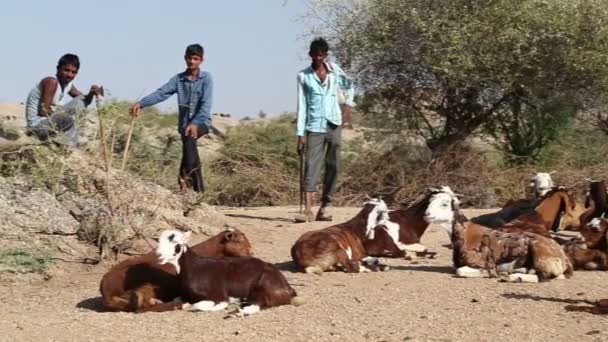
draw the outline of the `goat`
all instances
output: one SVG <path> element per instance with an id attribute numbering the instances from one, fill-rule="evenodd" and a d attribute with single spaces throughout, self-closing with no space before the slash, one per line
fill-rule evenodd
<path id="1" fill-rule="evenodd" d="M 431 200 L 425 214 L 428 220 L 435 223 L 440 223 L 448 232 L 451 238 L 453 250 L 453 261 L 457 276 L 468 277 L 480 277 L 487 276 L 496 277 L 500 273 L 506 275 L 503 279 L 510 281 L 524 281 L 528 282 L 544 281 L 558 277 L 571 277 L 573 268 L 569 260 L 559 245 L 553 240 L 534 233 L 526 232 L 507 233 L 503 231 L 487 228 L 470 221 L 460 213 L 458 198 L 452 194 L 443 192 L 435 195 Z M 533 269 L 535 274 L 526 274 L 529 269 Z"/>
<path id="2" fill-rule="evenodd" d="M 377 258 L 368 258 L 364 243 L 370 233 L 377 224 L 377 220 L 381 213 L 388 210 L 385 203 L 379 199 L 371 199 L 355 217 L 346 222 L 322 229 L 306 232 L 295 242 L 291 249 L 291 256 L 298 269 L 307 273 L 321 274 L 326 271 L 334 271 L 338 269 L 353 273 L 381 270 L 388 270 L 387 266 L 379 264 Z"/>
<path id="3" fill-rule="evenodd" d="M 257 313 L 260 309 L 289 304 L 298 305 L 302 302 L 298 300 L 296 292 L 289 284 L 281 272 L 272 265 L 256 258 L 250 257 L 239 257 L 213 258 L 200 256 L 186 245 L 190 237 L 190 232 L 183 233 L 175 230 L 165 230 L 161 234 L 156 252 L 162 265 L 169 264 L 174 266 L 177 272 L 181 298 L 185 303 L 181 308 L 193 311 L 219 311 L 227 308 L 230 303 L 236 300 L 244 300 L 249 304 L 237 310 L 239 316 Z"/>
<path id="4" fill-rule="evenodd" d="M 580 217 L 580 228 L 584 227 L 595 218 L 604 217 L 608 214 L 608 204 L 606 190 L 606 185 L 604 181 L 597 181 L 593 182 L 590 182 L 588 195 L 586 197 L 585 206 L 587 209 Z"/>
<path id="5" fill-rule="evenodd" d="M 432 197 L 439 193 L 447 193 L 455 195 L 451 189 L 445 185 L 439 188 L 429 188 L 413 202 L 407 208 L 381 213 L 378 225 L 368 235 L 369 239 L 365 240 L 365 247 L 369 256 L 378 257 L 409 257 L 411 253 L 422 253 L 434 257 L 436 253 L 430 252 L 428 248 L 420 243 L 421 238 L 428 227 L 430 222 L 426 219 L 425 214 Z"/>
<path id="6" fill-rule="evenodd" d="M 153 251 L 147 254 L 125 260 L 114 266 L 103 276 L 100 286 L 100 290 L 103 300 L 104 308 L 109 311 L 143 312 L 148 311 L 166 311 L 178 308 L 175 303 L 170 302 L 175 298 L 179 296 L 177 274 L 173 265 L 169 264 L 161 265 L 156 255 Z M 204 256 L 215 257 L 229 256 L 238 257 L 251 255 L 251 246 L 246 236 L 240 231 L 236 229 L 228 229 L 192 247 L 193 252 Z"/>
<path id="7" fill-rule="evenodd" d="M 594 270 L 608 270 L 608 221 L 602 218 L 594 218 L 580 230 L 583 239 L 573 239 L 564 245 L 564 249 L 573 264 L 575 269 Z"/>

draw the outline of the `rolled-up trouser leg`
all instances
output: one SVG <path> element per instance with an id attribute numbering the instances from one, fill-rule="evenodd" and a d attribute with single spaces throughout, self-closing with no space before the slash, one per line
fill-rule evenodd
<path id="1" fill-rule="evenodd" d="M 327 150 L 325 156 L 325 171 L 323 185 L 323 191 L 321 201 L 323 205 L 331 202 L 331 199 L 335 193 L 340 164 L 341 140 L 341 126 L 329 125 L 326 137 Z"/>
<path id="2" fill-rule="evenodd" d="M 188 137 L 182 134 L 182 157 L 179 175 L 179 184 L 188 187 L 192 187 L 195 192 L 204 192 L 204 186 L 202 174 L 202 167 L 197 147 L 197 139 L 190 137 Z M 205 126 L 199 126 L 198 131 L 198 137 L 199 137 L 208 133 L 208 128 Z"/>
<path id="3" fill-rule="evenodd" d="M 304 192 L 316 192 L 316 185 L 318 180 L 323 157 L 323 153 L 325 145 L 326 133 L 309 132 L 307 135 L 306 144 L 306 165 L 305 169 Z"/>

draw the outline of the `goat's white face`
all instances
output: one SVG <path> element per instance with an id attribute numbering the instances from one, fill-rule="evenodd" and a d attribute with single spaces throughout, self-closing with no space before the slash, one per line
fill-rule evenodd
<path id="1" fill-rule="evenodd" d="M 375 238 L 374 237 L 374 229 L 378 224 L 379 219 L 383 217 L 388 211 L 388 208 L 386 204 L 382 199 L 376 198 L 372 198 L 365 203 L 365 206 L 369 204 L 374 205 L 374 207 L 368 216 L 366 228 L 366 236 L 371 239 Z"/>
<path id="2" fill-rule="evenodd" d="M 554 183 L 550 175 L 554 173 L 554 171 L 549 173 L 536 173 L 530 180 L 529 186 L 533 188 L 537 196 L 544 196 L 548 192 L 554 187 Z"/>
<path id="3" fill-rule="evenodd" d="M 430 224 L 439 224 L 447 231 L 450 236 L 452 235 L 452 225 L 460 204 L 460 202 L 456 194 L 448 187 L 445 186 L 441 188 L 441 192 L 437 193 L 430 198 L 429 204 L 425 212 L 424 220 Z"/>
<path id="4" fill-rule="evenodd" d="M 439 224 L 444 223 L 450 223 L 453 221 L 455 214 L 452 202 L 455 196 L 451 194 L 443 192 L 439 192 L 431 197 L 429 204 L 425 212 L 424 218 L 426 222 L 430 224 L 437 223 Z"/>
<path id="5" fill-rule="evenodd" d="M 157 256 L 158 255 L 160 264 L 164 264 L 169 263 L 173 264 L 176 268 L 178 274 L 180 271 L 178 260 L 182 255 L 191 236 L 191 232 L 183 232 L 175 230 L 166 230 L 161 233 L 156 251 Z"/>

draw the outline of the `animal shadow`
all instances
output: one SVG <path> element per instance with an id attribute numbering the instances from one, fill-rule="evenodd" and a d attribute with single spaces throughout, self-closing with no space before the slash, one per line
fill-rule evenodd
<path id="1" fill-rule="evenodd" d="M 453 267 L 447 266 L 442 266 L 424 265 L 420 266 L 414 265 L 409 265 L 405 266 L 401 265 L 397 265 L 395 266 L 391 266 L 391 270 L 398 270 L 428 272 L 434 273 L 451 274 L 455 273 Z"/>
<path id="2" fill-rule="evenodd" d="M 76 306 L 77 308 L 84 309 L 96 312 L 104 312 L 103 307 L 103 302 L 102 297 L 95 297 L 91 298 L 85 299 L 79 302 Z"/>
<path id="3" fill-rule="evenodd" d="M 281 217 L 277 217 L 257 216 L 253 215 L 237 214 L 232 214 L 228 213 L 224 215 L 237 218 L 254 219 L 265 221 L 273 221 L 286 222 L 293 223 L 293 219 L 290 219 Z"/>
<path id="4" fill-rule="evenodd" d="M 284 262 L 274 263 L 274 265 L 278 270 L 282 271 L 286 271 L 290 272 L 295 273 L 297 272 L 297 268 L 295 263 L 292 261 L 286 261 Z"/>
<path id="5" fill-rule="evenodd" d="M 546 297 L 528 294 L 514 293 L 506 293 L 501 296 L 508 299 L 530 300 L 537 301 L 544 301 L 560 303 L 569 304 L 578 304 L 582 303 L 589 304 L 596 304 L 587 300 L 579 299 L 560 298 L 552 297 Z"/>

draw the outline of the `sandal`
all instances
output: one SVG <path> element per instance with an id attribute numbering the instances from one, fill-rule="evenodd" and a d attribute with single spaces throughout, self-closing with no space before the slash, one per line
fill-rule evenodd
<path id="1" fill-rule="evenodd" d="M 309 213 L 305 213 L 297 215 L 294 219 L 294 222 L 297 223 L 301 223 L 310 222 L 314 221 L 314 218 L 312 212 L 307 212 Z"/>

